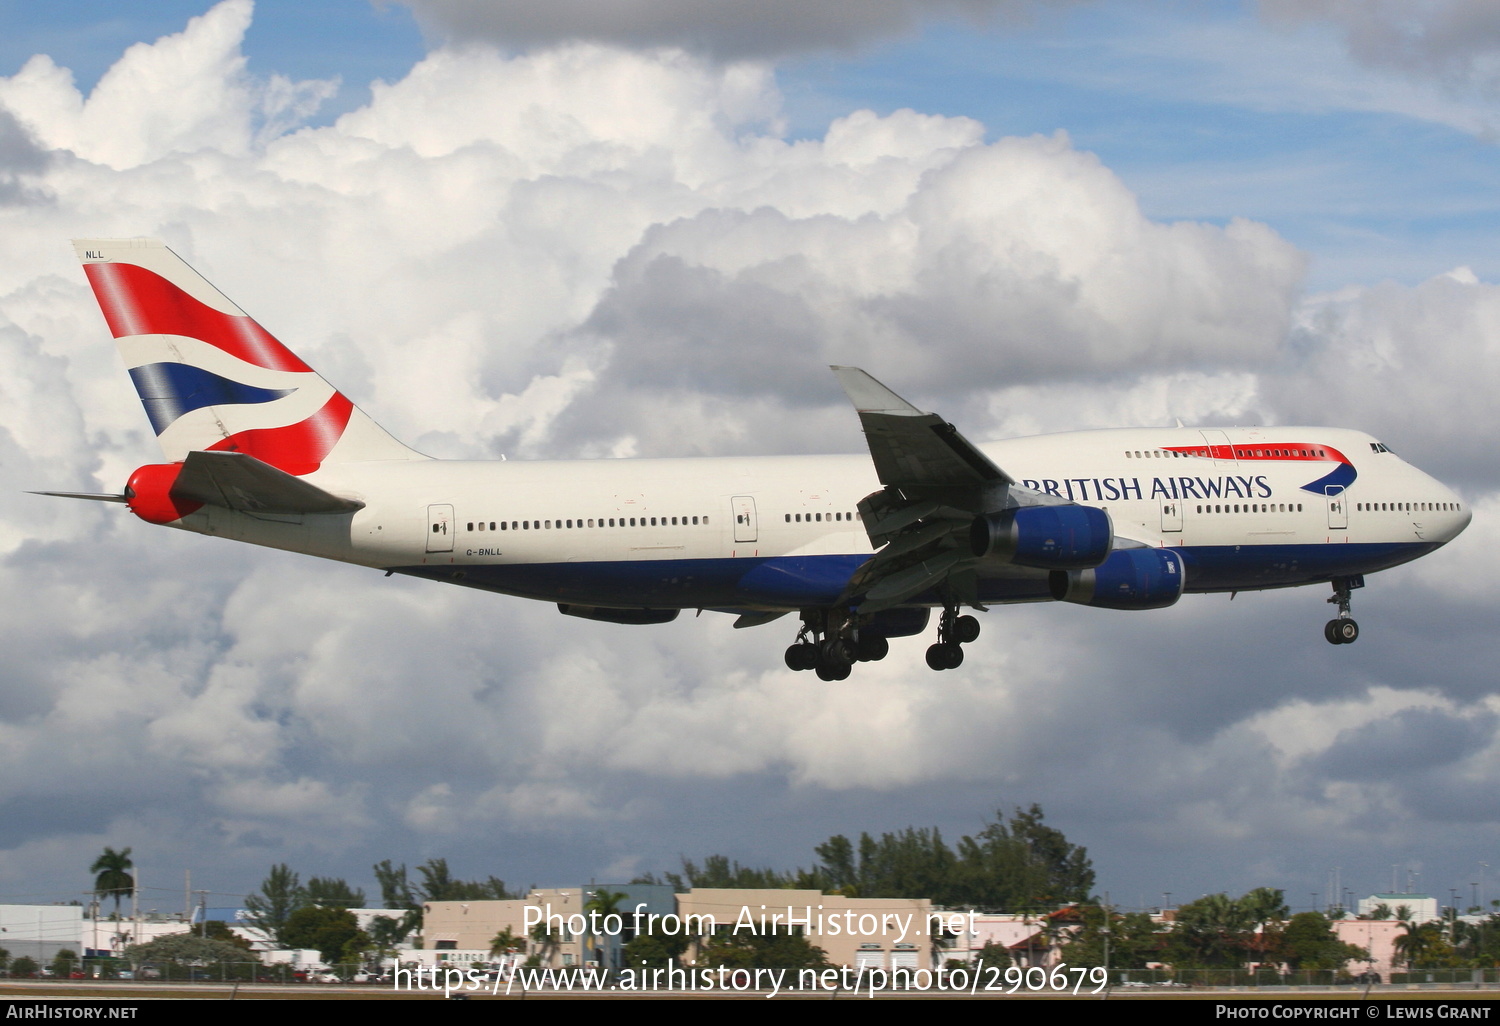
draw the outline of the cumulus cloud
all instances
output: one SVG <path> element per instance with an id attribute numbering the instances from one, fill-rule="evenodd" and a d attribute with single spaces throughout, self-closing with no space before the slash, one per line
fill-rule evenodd
<path id="1" fill-rule="evenodd" d="M 1390 446 L 1438 476 L 1488 492 L 1500 485 L 1485 436 L 1459 427 L 1468 424 L 1493 424 L 1496 413 L 1484 389 L 1455 386 L 1456 382 L 1494 380 L 1500 371 L 1500 286 L 1479 281 L 1468 268 L 1457 268 L 1410 287 L 1388 282 L 1309 297 L 1298 309 L 1284 364 L 1267 382 L 1268 416 L 1280 421 L 1319 422 L 1331 420 L 1379 434 Z"/>
<path id="2" fill-rule="evenodd" d="M 1321 593 L 1199 598 L 1147 617 L 1051 606 L 996 610 L 962 672 L 933 681 L 915 638 L 845 687 L 817 687 L 780 666 L 787 622 L 741 632 L 707 613 L 652 630 L 562 620 L 552 608 L 148 528 L 115 507 L 22 495 L 25 487 L 117 491 L 134 466 L 157 459 L 153 440 L 65 238 L 158 234 L 401 437 L 437 455 L 478 458 L 860 451 L 861 436 L 825 365 L 857 362 L 977 437 L 1135 423 L 1348 420 L 1491 498 L 1496 410 L 1452 385 L 1452 366 L 1482 380 L 1494 362 L 1495 287 L 1464 273 L 1305 298 L 1302 255 L 1261 223 L 1153 222 L 1117 175 L 1063 134 L 991 140 L 973 119 L 852 111 L 817 138 L 786 140 L 775 73 L 766 65 L 576 42 L 511 57 L 480 47 L 440 47 L 331 126 L 299 127 L 328 85 L 249 76 L 241 46 L 251 7 L 227 0 L 170 37 L 130 49 L 87 97 L 46 57 L 0 81 L 0 170 L 27 192 L 0 190 L 0 581 L 6 661 L 0 691 L 0 878 L 72 879 L 55 868 L 59 838 L 83 847 L 154 837 L 155 857 L 212 864 L 244 887 L 279 860 L 359 878 L 371 861 L 451 855 L 459 872 L 559 884 L 609 865 L 659 869 L 709 848 L 785 865 L 829 833 L 940 821 L 968 831 L 994 805 L 1039 799 L 1072 837 L 1154 866 L 1201 837 L 1226 867 L 1290 844 L 1325 844 L 1330 823 L 1368 840 L 1380 833 L 1348 808 L 1420 822 L 1420 801 L 1381 784 L 1381 766 L 1418 767 L 1434 788 L 1474 779 L 1493 749 L 1492 680 L 1468 671 L 1493 658 L 1494 546 L 1464 547 L 1378 578 L 1359 598 L 1372 626 L 1352 650 L 1321 643 Z M 1338 706 L 1344 726 L 1280 755 L 1277 711 Z M 1436 661 L 1415 654 L 1440 625 L 1471 657 Z M 1423 694 L 1437 712 L 1359 705 L 1383 690 Z M 1362 763 L 1361 750 L 1400 736 L 1399 759 Z M 886 17 L 916 17 L 925 7 L 890 5 Z"/>
<path id="3" fill-rule="evenodd" d="M 483 3 L 472 0 L 403 0 L 430 33 L 447 42 L 482 41 L 510 48 L 584 41 L 631 47 L 674 47 L 733 59 L 773 57 L 826 49 L 846 49 L 911 32 L 923 20 L 956 18 L 979 24 L 1026 17 L 1034 8 L 1061 4 L 1059 0 L 864 0 L 856 6 L 834 0 L 768 0 L 752 5 L 713 0 L 566 0 L 540 5 L 513 0 Z"/>

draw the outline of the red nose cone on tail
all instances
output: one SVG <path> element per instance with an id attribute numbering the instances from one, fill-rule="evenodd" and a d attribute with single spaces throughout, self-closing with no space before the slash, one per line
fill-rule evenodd
<path id="1" fill-rule="evenodd" d="M 166 524 L 181 519 L 200 508 L 202 503 L 174 500 L 169 493 L 183 467 L 181 463 L 142 466 L 131 475 L 126 490 L 127 506 L 136 515 L 149 523 Z"/>

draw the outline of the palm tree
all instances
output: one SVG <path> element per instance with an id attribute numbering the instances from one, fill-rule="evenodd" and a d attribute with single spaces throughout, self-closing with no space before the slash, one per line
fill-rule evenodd
<path id="1" fill-rule="evenodd" d="M 129 871 L 134 867 L 130 858 L 131 848 L 125 848 L 118 852 L 109 847 L 105 847 L 103 854 L 92 864 L 89 871 L 96 874 L 95 891 L 100 897 L 113 896 L 115 904 L 115 916 L 118 917 L 120 900 L 124 897 L 131 895 L 134 889 L 134 877 Z"/>
<path id="2" fill-rule="evenodd" d="M 585 911 L 591 913 L 590 918 L 591 923 L 602 922 L 607 916 L 618 915 L 620 902 L 627 900 L 628 895 L 622 892 L 613 892 L 605 890 L 592 891 L 585 905 Z M 609 969 L 608 956 L 612 942 L 606 939 L 602 945 L 598 943 L 597 935 L 591 935 L 588 942 L 599 951 L 601 968 Z"/>
<path id="3" fill-rule="evenodd" d="M 1406 932 L 1394 940 L 1394 952 L 1399 957 L 1404 957 L 1409 972 L 1413 970 L 1416 963 L 1429 957 L 1441 939 L 1440 926 L 1434 922 L 1429 922 L 1418 925 L 1408 920 L 1401 924 Z"/>
<path id="4" fill-rule="evenodd" d="M 537 948 L 535 954 L 539 964 L 550 965 L 554 957 L 561 946 L 562 938 L 560 932 L 552 930 L 546 922 L 537 922 L 530 932 L 530 938 Z"/>
<path id="5" fill-rule="evenodd" d="M 497 933 L 491 942 L 490 951 L 491 956 L 510 954 L 525 947 L 525 941 L 516 935 L 510 927 L 505 927 Z"/>

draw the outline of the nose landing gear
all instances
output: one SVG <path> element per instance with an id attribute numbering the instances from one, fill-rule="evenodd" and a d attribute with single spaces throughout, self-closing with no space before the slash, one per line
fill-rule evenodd
<path id="1" fill-rule="evenodd" d="M 1339 613 L 1338 617 L 1329 621 L 1324 627 L 1325 639 L 1332 644 L 1351 644 L 1359 638 L 1359 626 L 1351 615 L 1351 590 L 1364 586 L 1363 576 L 1357 576 L 1332 578 L 1333 594 L 1327 601 L 1338 606 Z"/>

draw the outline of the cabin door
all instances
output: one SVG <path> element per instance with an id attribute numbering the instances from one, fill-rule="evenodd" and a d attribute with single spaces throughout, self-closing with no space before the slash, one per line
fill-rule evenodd
<path id="1" fill-rule="evenodd" d="M 435 504 L 428 507 L 428 523 L 426 549 L 427 553 L 452 552 L 454 545 L 454 526 L 453 506 L 446 504 Z"/>
<path id="2" fill-rule="evenodd" d="M 746 542 L 756 542 L 758 538 L 755 501 L 752 496 L 734 496 L 731 501 L 734 520 L 734 539 L 737 543 Z"/>

